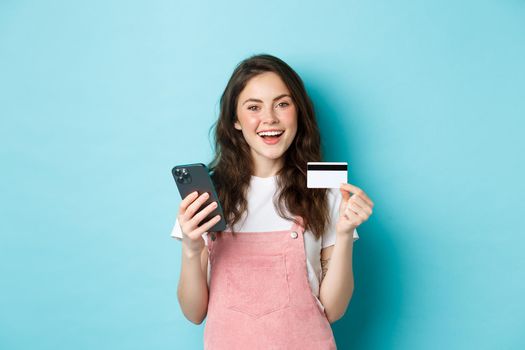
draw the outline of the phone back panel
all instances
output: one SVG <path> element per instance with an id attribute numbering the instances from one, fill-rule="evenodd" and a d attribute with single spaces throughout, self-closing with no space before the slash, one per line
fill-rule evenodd
<path id="1" fill-rule="evenodd" d="M 219 204 L 208 216 L 199 223 L 200 226 L 216 215 L 221 215 L 220 221 L 207 231 L 216 232 L 223 231 L 226 227 L 226 223 L 221 205 L 207 167 L 201 163 L 193 164 L 175 166 L 172 170 L 172 174 L 174 178 L 182 199 L 183 199 L 192 192 L 197 191 L 199 195 L 205 192 L 209 193 L 210 196 L 207 200 L 198 210 L 199 211 L 205 208 L 209 204 L 215 201 Z"/>

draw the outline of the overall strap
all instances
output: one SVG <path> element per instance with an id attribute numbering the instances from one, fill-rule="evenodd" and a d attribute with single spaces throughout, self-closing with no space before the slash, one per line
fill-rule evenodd
<path id="1" fill-rule="evenodd" d="M 209 254 L 211 254 L 212 246 L 213 245 L 216 238 L 216 232 L 208 232 L 208 233 L 205 237 L 206 244 L 207 248 Z"/>
<path id="2" fill-rule="evenodd" d="M 290 230 L 293 231 L 300 232 L 298 231 L 304 232 L 304 221 L 301 216 L 295 216 L 295 220 Z"/>

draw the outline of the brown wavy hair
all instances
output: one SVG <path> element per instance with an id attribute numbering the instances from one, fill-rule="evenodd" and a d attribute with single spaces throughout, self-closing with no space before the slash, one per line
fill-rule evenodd
<path id="1" fill-rule="evenodd" d="M 286 214 L 285 208 L 291 215 L 303 217 L 305 229 L 309 229 L 317 239 L 323 234 L 330 219 L 326 189 L 306 189 L 306 169 L 308 161 L 322 161 L 319 129 L 315 116 L 313 104 L 306 91 L 302 79 L 289 65 L 277 57 L 267 54 L 258 54 L 241 61 L 234 70 L 220 99 L 220 116 L 210 131 L 214 128 L 215 154 L 213 159 L 208 165 L 227 222 L 233 232 L 233 225 L 239 221 L 247 208 L 246 196 L 253 171 L 253 165 L 249 146 L 242 133 L 234 128 L 234 124 L 237 119 L 236 109 L 238 101 L 238 97 L 250 79 L 265 72 L 273 72 L 279 75 L 289 90 L 297 111 L 297 133 L 292 143 L 284 155 L 284 165 L 276 175 L 278 194 L 274 196 L 274 204 L 279 216 L 285 219 L 295 220 Z"/>

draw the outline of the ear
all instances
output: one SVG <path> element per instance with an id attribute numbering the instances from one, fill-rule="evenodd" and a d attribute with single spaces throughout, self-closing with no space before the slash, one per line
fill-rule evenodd
<path id="1" fill-rule="evenodd" d="M 238 130 L 242 130 L 242 128 L 239 122 L 237 121 L 234 123 L 234 127 Z"/>

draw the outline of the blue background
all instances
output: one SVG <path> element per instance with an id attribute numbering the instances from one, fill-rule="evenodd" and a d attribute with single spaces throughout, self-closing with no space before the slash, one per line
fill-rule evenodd
<path id="1" fill-rule="evenodd" d="M 430 1 L 266 1 L 255 2 L 89 1 L 81 2 L 4 0 L 0 2 L 0 202 L 0 349 L 200 349 L 204 324 L 196 326 L 185 319 L 177 302 L 176 290 L 180 271 L 180 243 L 169 237 L 180 201 L 170 170 L 175 164 L 210 160 L 212 152 L 207 132 L 217 116 L 219 98 L 236 64 L 248 55 L 265 52 L 282 58 L 301 74 L 318 110 L 327 161 L 349 161 L 349 182 L 364 189 L 375 202 L 374 215 L 358 229 L 361 238 L 354 247 L 355 293 L 345 316 L 333 325 L 338 346 L 342 349 L 525 349 L 525 277 L 523 202 L 524 189 L 525 45 L 525 1 Z"/>

